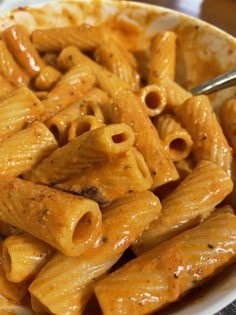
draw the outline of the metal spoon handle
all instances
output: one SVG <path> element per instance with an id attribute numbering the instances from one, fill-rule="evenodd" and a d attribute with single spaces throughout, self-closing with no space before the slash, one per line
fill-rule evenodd
<path id="1" fill-rule="evenodd" d="M 210 80 L 196 87 L 191 90 L 192 94 L 196 95 L 203 94 L 210 94 L 217 91 L 225 88 L 230 87 L 236 84 L 236 68 L 234 69 L 229 71 Z"/>

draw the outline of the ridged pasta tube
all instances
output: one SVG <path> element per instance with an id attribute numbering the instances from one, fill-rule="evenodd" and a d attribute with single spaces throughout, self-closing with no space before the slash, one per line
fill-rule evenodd
<path id="1" fill-rule="evenodd" d="M 95 293 L 104 315 L 132 314 L 141 315 L 154 313 L 169 304 L 177 300 L 191 289 L 198 286 L 224 268 L 236 261 L 236 215 L 230 214 L 220 214 L 216 216 L 162 244 L 131 261 L 99 282 L 95 286 Z"/>
<path id="2" fill-rule="evenodd" d="M 82 64 L 90 68 L 96 77 L 96 81 L 99 87 L 111 96 L 114 96 L 118 92 L 124 89 L 130 89 L 130 85 L 126 82 L 121 79 L 116 75 L 94 61 L 86 55 L 79 51 L 77 47 L 69 46 L 64 49 L 59 56 L 58 62 L 67 69 L 69 69 L 75 65 L 80 65 Z"/>
<path id="3" fill-rule="evenodd" d="M 119 42 L 114 40 L 112 37 L 109 37 L 101 43 L 95 50 L 94 55 L 96 61 L 107 69 L 111 72 L 118 76 L 120 79 L 129 84 L 131 90 L 136 91 L 139 89 L 139 75 L 137 71 L 133 66 L 130 61 L 132 55 L 128 56 L 129 52 L 124 49 Z"/>
<path id="4" fill-rule="evenodd" d="M 152 189 L 153 189 L 174 180 L 178 179 L 179 176 L 173 163 L 165 150 L 157 132 L 146 112 L 140 99 L 133 93 L 129 90 L 123 90 L 118 93 L 114 99 L 114 103 L 110 109 L 111 121 L 118 123 L 125 123 L 131 126 L 135 134 L 135 145 L 142 154 L 150 170 L 153 180 L 153 184 Z"/>
<path id="5" fill-rule="evenodd" d="M 42 100 L 45 108 L 45 113 L 41 120 L 45 121 L 71 104 L 81 99 L 81 97 L 85 94 L 94 86 L 96 78 L 94 74 L 89 67 L 85 64 L 81 64 L 73 67 L 63 75 L 54 88 L 49 92 L 44 100 Z"/>
<path id="6" fill-rule="evenodd" d="M 130 149 L 133 145 L 135 136 L 131 127 L 125 124 L 113 124 L 102 126 L 84 133 L 66 144 L 62 147 L 55 150 L 50 155 L 40 162 L 32 172 L 30 179 L 35 182 L 46 184 L 51 184 L 60 182 L 73 175 L 80 172 L 80 170 L 86 167 L 90 167 L 94 163 L 106 161 L 119 155 Z"/>
<path id="7" fill-rule="evenodd" d="M 153 37 L 151 41 L 150 58 L 150 68 L 148 80 L 149 84 L 155 84 L 159 78 L 166 77 L 173 81 L 175 77 L 176 61 L 176 34 L 172 31 L 160 31 Z"/>
<path id="8" fill-rule="evenodd" d="M 61 254 L 56 254 L 52 259 L 42 270 L 30 286 L 29 290 L 32 297 L 33 308 L 37 311 L 48 311 L 57 314 L 80 315 L 93 292 L 94 285 L 99 278 L 108 272 L 111 267 L 119 258 L 132 242 L 148 225 L 153 219 L 159 216 L 161 208 L 160 200 L 154 194 L 149 191 L 145 191 L 140 193 L 132 193 L 116 201 L 103 209 L 104 213 L 103 215 L 102 234 L 97 240 L 92 248 L 88 248 L 88 250 L 78 257 L 66 257 Z"/>
<path id="9" fill-rule="evenodd" d="M 179 120 L 189 133 L 191 135 L 193 142 L 192 150 L 196 161 L 198 162 L 202 160 L 209 160 L 219 165 L 230 177 L 232 174 L 232 149 L 229 145 L 224 135 L 215 113 L 212 108 L 207 96 L 202 95 L 192 97 L 183 104 L 183 105 L 176 108 L 176 113 Z"/>
<path id="10" fill-rule="evenodd" d="M 100 108 L 100 103 L 106 103 L 108 98 L 104 92 L 96 88 L 94 88 L 89 91 L 76 102 L 68 106 L 52 117 L 47 120 L 46 124 L 58 141 L 61 146 L 66 143 L 68 139 L 68 130 L 72 122 L 78 118 L 83 115 L 92 115 L 96 116 L 99 120 L 103 121 L 104 119 L 102 111 Z"/>
<path id="11" fill-rule="evenodd" d="M 13 91 L 11 95 L 0 102 L 0 140 L 4 140 L 12 134 L 26 127 L 28 124 L 37 119 L 41 120 L 41 116 L 44 112 L 44 107 L 40 101 L 35 95 L 32 91 L 25 86 L 23 86 Z"/>
<path id="12" fill-rule="evenodd" d="M 158 131 L 159 135 L 162 140 L 164 148 L 168 153 L 173 162 L 179 161 L 186 158 L 190 153 L 192 148 L 193 142 L 188 132 L 181 125 L 175 118 L 173 115 L 167 114 L 163 114 L 154 118 L 153 122 Z"/>
<path id="13" fill-rule="evenodd" d="M 94 201 L 77 196 L 72 195 L 46 186 L 36 184 L 17 178 L 0 177 L 0 209 L 1 207 L 0 219 L 34 236 L 47 243 L 58 250 L 69 256 L 75 256 L 80 254 L 99 233 L 99 229 L 101 222 L 101 213 L 99 207 Z"/>
<path id="14" fill-rule="evenodd" d="M 160 243 L 167 240 L 183 231 L 200 223 L 204 219 L 209 216 L 215 206 L 221 202 L 233 190 L 233 184 L 231 178 L 218 166 L 214 163 L 209 161 L 201 161 L 191 173 L 178 185 L 176 189 L 162 200 L 162 214 L 158 220 L 151 223 L 149 229 L 142 234 L 140 238 L 134 244 L 133 249 L 137 255 L 156 246 Z"/>
<path id="15" fill-rule="evenodd" d="M 30 171 L 44 158 L 57 148 L 58 146 L 57 142 L 53 135 L 45 125 L 39 121 L 35 121 L 28 127 L 12 135 L 7 139 L 0 143 L 0 175 L 17 176 Z"/>
<path id="16" fill-rule="evenodd" d="M 28 279 L 32 279 L 40 270 L 51 258 L 55 251 L 52 247 L 38 239 L 29 234 L 20 234 L 18 235 L 10 236 L 6 238 L 3 242 L 3 246 L 2 251 L 3 266 L 6 276 L 8 280 L 15 283 L 19 283 Z"/>
<path id="17" fill-rule="evenodd" d="M 2 33 L 2 37 L 10 51 L 19 64 L 24 68 L 26 72 L 31 78 L 35 76 L 43 69 L 44 65 L 43 61 L 39 55 L 35 47 L 30 40 L 29 35 L 25 27 L 19 24 L 15 24 L 5 29 Z"/>
<path id="18" fill-rule="evenodd" d="M 47 29 L 40 29 L 32 31 L 32 41 L 37 50 L 41 52 L 58 52 L 67 46 L 74 45 L 82 50 L 89 50 L 93 49 L 99 45 L 103 37 L 105 29 L 104 26 L 91 26 L 87 24 L 83 24 L 76 27 L 75 26 L 51 28 Z"/>
<path id="19" fill-rule="evenodd" d="M 9 81 L 15 86 L 18 87 L 23 85 L 27 85 L 29 82 L 29 78 L 28 76 L 15 60 L 10 52 L 7 47 L 7 46 L 3 40 L 0 40 L 0 72 L 3 76 L 5 78 Z"/>
<path id="20" fill-rule="evenodd" d="M 110 160 L 105 163 L 97 163 L 91 168 L 85 169 L 76 176 L 71 177 L 66 181 L 58 184 L 56 187 L 63 190 L 75 193 L 94 200 L 99 203 L 108 203 L 118 198 L 120 198 L 124 195 L 133 192 L 138 192 L 148 190 L 152 185 L 152 177 L 144 159 L 141 153 L 134 148 L 131 149 L 118 157 Z"/>
<path id="21" fill-rule="evenodd" d="M 163 112 L 166 106 L 166 94 L 165 89 L 160 86 L 152 84 L 153 85 L 146 85 L 145 87 L 141 88 L 139 92 L 137 94 L 140 98 L 146 109 L 149 117 L 154 117 L 158 115 L 162 112 Z"/>
<path id="22" fill-rule="evenodd" d="M 12 303 L 16 303 L 20 302 L 22 298 L 26 295 L 28 288 L 29 283 L 26 281 L 19 283 L 14 283 L 10 281 L 6 278 L 5 272 L 3 266 L 2 248 L 3 244 L 2 240 L 0 240 L 0 296 L 10 300 Z"/>

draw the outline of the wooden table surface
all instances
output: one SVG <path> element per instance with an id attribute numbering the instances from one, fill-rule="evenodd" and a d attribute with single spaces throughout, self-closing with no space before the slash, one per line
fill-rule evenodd
<path id="1" fill-rule="evenodd" d="M 231 34 L 231 35 L 236 36 L 236 0 L 137 0 L 135 1 L 150 3 L 177 10 L 193 16 L 197 17 L 210 23 L 215 25 Z"/>

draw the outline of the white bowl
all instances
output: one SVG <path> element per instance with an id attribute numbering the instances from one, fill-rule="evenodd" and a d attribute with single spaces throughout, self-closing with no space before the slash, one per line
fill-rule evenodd
<path id="1" fill-rule="evenodd" d="M 127 23 L 131 25 L 139 32 L 144 32 L 148 43 L 151 36 L 153 36 L 156 32 L 167 29 L 174 29 L 178 36 L 177 75 L 177 81 L 186 88 L 190 89 L 206 80 L 211 78 L 235 67 L 236 67 L 236 39 L 221 30 L 202 21 L 171 10 L 156 6 L 134 2 L 109 0 L 105 1 L 85 0 L 75 0 L 74 2 L 56 1 L 43 5 L 46 1 L 40 0 L 38 5 L 31 8 L 22 8 L 14 10 L 9 13 L 4 13 L 0 19 L 0 31 L 13 23 L 23 23 L 31 31 L 37 28 L 45 28 L 55 26 L 66 26 L 71 25 L 72 21 L 78 24 L 85 23 L 95 24 L 115 19 L 121 24 Z M 234 265 L 215 281 L 210 284 L 207 289 L 203 290 L 199 287 L 200 298 L 190 300 L 188 299 L 176 306 L 170 306 L 167 313 L 170 315 L 213 315 L 235 299 L 236 295 L 236 266 Z M 236 86 L 214 94 L 210 97 L 213 105 L 216 109 L 224 100 L 236 95 Z M 1 13 L 5 12 L 12 7 L 8 0 L 2 4 Z M 17 3 L 19 5 L 31 5 L 33 2 L 24 0 Z"/>

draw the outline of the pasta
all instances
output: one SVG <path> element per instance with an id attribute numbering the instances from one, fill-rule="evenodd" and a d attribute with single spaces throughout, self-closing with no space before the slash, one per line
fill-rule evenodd
<path id="1" fill-rule="evenodd" d="M 191 152 L 193 142 L 191 137 L 189 134 L 178 122 L 173 115 L 167 114 L 162 114 L 152 121 L 154 125 L 157 129 L 161 139 L 162 139 L 164 148 L 168 153 L 172 161 L 176 162 L 184 159 L 188 157 Z"/>
<path id="2" fill-rule="evenodd" d="M 154 312 L 175 301 L 192 288 L 200 285 L 206 279 L 214 275 L 217 270 L 235 261 L 236 257 L 235 253 L 236 249 L 235 237 L 236 229 L 236 219 L 235 215 L 229 214 L 219 214 L 196 227 L 185 232 L 149 251 L 128 263 L 124 267 L 110 275 L 95 286 L 95 292 L 102 310 L 103 314 L 146 314 Z M 191 271 L 189 271 L 189 265 L 191 265 Z M 107 292 L 109 292 L 109 298 L 107 298 Z"/>
<path id="3" fill-rule="evenodd" d="M 3 40 L 0 40 L 0 72 L 3 76 L 15 86 L 18 86 L 27 85 L 29 81 L 29 77 L 28 76 L 24 71 L 18 64 L 14 59 L 12 55 L 8 49 L 7 46 Z"/>
<path id="4" fill-rule="evenodd" d="M 106 161 L 116 156 L 125 152 L 133 146 L 135 136 L 131 128 L 125 124 L 113 124 L 107 125 L 86 132 L 72 140 L 62 147 L 57 149 L 39 163 L 30 176 L 32 181 L 44 184 L 52 184 L 63 180 L 74 174 L 79 173 L 84 167 L 89 167 L 94 163 Z"/>
<path id="5" fill-rule="evenodd" d="M 84 250 L 88 243 L 92 241 L 99 232 L 99 227 L 101 224 L 101 214 L 99 208 L 95 202 L 81 197 L 75 196 L 47 187 L 35 184 L 21 179 L 1 177 L 0 184 L 0 208 L 1 206 L 0 220 L 8 223 L 24 231 L 29 233 L 69 256 L 75 256 Z"/>
<path id="6" fill-rule="evenodd" d="M 85 196 L 94 200 L 101 204 L 104 203 L 108 203 L 129 193 L 148 190 L 152 185 L 152 177 L 141 153 L 134 148 L 133 148 L 116 158 L 108 160 L 106 164 L 102 163 L 98 163 L 92 168 L 82 170 L 78 175 L 73 176 L 68 180 L 56 185 L 57 188 Z M 119 183 L 119 189 L 115 189 L 115 182 Z"/>
<path id="7" fill-rule="evenodd" d="M 140 239 L 136 241 L 133 247 L 136 254 L 139 254 L 152 248 L 164 241 L 180 233 L 181 232 L 198 224 L 204 219 L 209 216 L 215 206 L 221 202 L 233 189 L 233 184 L 231 178 L 219 167 L 215 164 L 209 161 L 201 161 L 196 167 L 177 187 L 174 191 L 166 196 L 162 201 L 162 215 L 158 220 L 151 223 L 150 228 L 141 235 Z"/>
<path id="8" fill-rule="evenodd" d="M 1 239 L 0 244 L 0 292 L 0 296 L 2 296 L 9 300 L 13 303 L 19 303 L 26 293 L 28 288 L 28 283 L 26 282 L 18 283 L 14 283 L 8 280 L 6 277 L 3 267 L 3 260 L 2 249 L 3 243 Z"/>
<path id="9" fill-rule="evenodd" d="M 236 261 L 235 173 L 234 134 L 235 99 L 228 100 L 215 115 L 210 99 L 203 95 L 195 96 L 187 89 L 199 78 L 189 75 L 188 52 L 182 42 L 183 31 L 178 28 L 160 29 L 155 17 L 122 2 L 113 11 L 114 2 L 96 4 L 96 9 L 82 1 L 76 2 L 58 2 L 53 20 L 40 8 L 17 10 L 1 21 L 0 58 L 0 308 L 1 314 L 82 315 L 151 314 L 179 299 L 190 290 Z M 97 17 L 89 16 L 95 9 Z M 149 28 L 143 32 L 143 24 Z M 163 21 L 169 22 L 163 14 Z"/>
<path id="10" fill-rule="evenodd" d="M 2 258 L 3 262 L 3 266 L 7 279 L 12 282 L 16 283 L 20 283 L 38 274 L 40 270 L 51 258 L 54 252 L 54 251 L 50 246 L 29 234 L 20 234 L 18 235 L 13 235 L 6 238 L 3 242 L 3 246 L 2 251 L 3 255 Z"/>
<path id="11" fill-rule="evenodd" d="M 3 99 L 0 103 L 0 140 L 4 140 L 14 133 L 26 127 L 27 124 L 37 119 L 41 120 L 40 119 L 44 111 L 44 106 L 40 101 L 29 88 L 23 86 L 11 92 L 13 93 L 8 97 Z"/>
<path id="12" fill-rule="evenodd" d="M 26 72 L 30 77 L 34 77 L 36 75 L 41 71 L 44 66 L 44 64 L 37 51 L 35 47 L 31 42 L 29 38 L 29 35 L 23 25 L 16 24 L 4 30 L 2 34 L 3 39 L 12 54 L 19 64 L 24 68 Z"/>
<path id="13" fill-rule="evenodd" d="M 165 91 L 161 86 L 152 84 L 154 85 L 147 85 L 144 87 L 140 89 L 139 95 L 141 99 L 141 100 L 146 108 L 149 117 L 154 117 L 160 114 L 165 109 L 166 105 L 166 95 Z"/>
<path id="14" fill-rule="evenodd" d="M 176 113 L 179 119 L 191 136 L 193 140 L 193 151 L 194 157 L 196 161 L 207 160 L 214 162 L 220 166 L 227 173 L 231 176 L 232 174 L 232 166 L 233 160 L 232 153 L 232 149 L 229 145 L 224 135 L 221 127 L 214 112 L 212 110 L 209 100 L 206 96 L 203 95 L 199 96 L 195 96 L 191 98 L 185 102 L 180 106 L 176 108 Z"/>
<path id="15" fill-rule="evenodd" d="M 161 31 L 156 34 L 153 38 L 151 42 L 151 47 L 150 51 L 151 55 L 150 60 L 150 68 L 148 82 L 152 84 L 158 83 L 158 79 L 166 77 L 171 80 L 174 80 L 175 76 L 175 72 L 176 66 L 175 67 L 176 59 L 176 34 L 171 31 Z"/>
<path id="16" fill-rule="evenodd" d="M 131 243 L 147 226 L 153 219 L 159 216 L 161 206 L 157 197 L 150 192 L 146 191 L 141 193 L 132 193 L 127 196 L 116 201 L 104 209 L 102 234 L 94 244 L 94 246 L 86 251 L 79 257 L 68 257 L 58 254 L 50 261 L 42 271 L 37 279 L 33 281 L 30 287 L 30 291 L 33 297 L 33 302 L 36 311 L 43 311 L 48 310 L 54 314 L 65 313 L 69 310 L 70 314 L 81 314 L 87 301 L 92 294 L 94 285 L 99 278 L 107 272 Z M 63 268 L 63 273 L 57 272 Z M 71 270 L 69 278 L 67 275 Z M 115 225 L 119 229 L 114 229 Z"/>
<path id="17" fill-rule="evenodd" d="M 28 127 L 14 134 L 7 139 L 0 143 L 0 174 L 3 175 L 16 176 L 24 174 L 31 171 L 41 160 L 56 149 L 58 145 L 53 135 L 44 124 L 38 121 L 35 121 Z"/>
<path id="18" fill-rule="evenodd" d="M 129 90 L 124 90 L 117 94 L 114 100 L 114 105 L 111 110 L 111 121 L 118 123 L 125 123 L 131 126 L 136 135 L 135 140 L 135 145 L 140 152 L 142 153 L 151 173 L 153 180 L 153 189 L 169 182 L 178 179 L 178 174 L 174 165 L 165 151 L 157 132 L 143 108 L 142 103 L 140 105 L 140 99 Z M 143 132 L 147 132 L 144 138 Z"/>
<path id="19" fill-rule="evenodd" d="M 46 124 L 51 131 L 57 139 L 60 145 L 62 145 L 66 143 L 68 139 L 68 135 L 69 129 L 73 121 L 80 118 L 86 114 L 89 115 L 94 115 L 99 121 L 103 121 L 104 119 L 102 111 L 99 106 L 100 103 L 107 103 L 107 95 L 98 89 L 94 88 L 87 92 L 81 99 L 74 103 L 68 106 L 63 110 L 62 110 L 57 114 L 47 120 Z"/>

